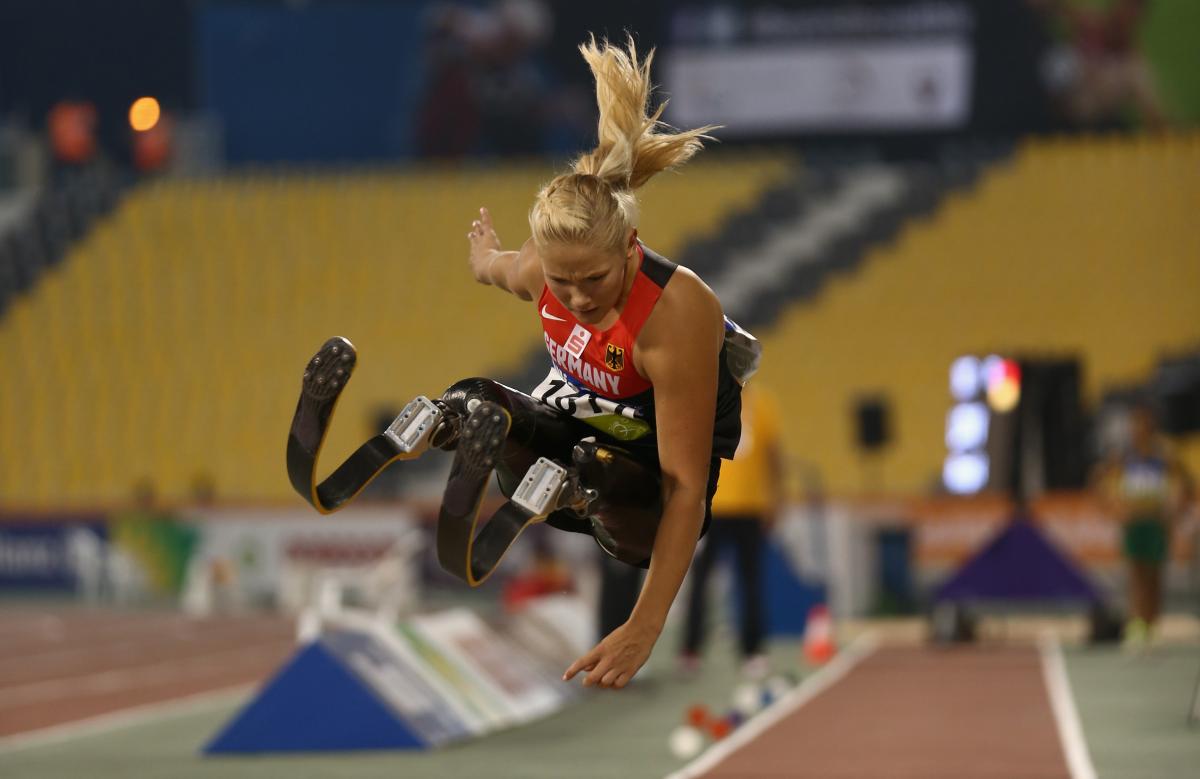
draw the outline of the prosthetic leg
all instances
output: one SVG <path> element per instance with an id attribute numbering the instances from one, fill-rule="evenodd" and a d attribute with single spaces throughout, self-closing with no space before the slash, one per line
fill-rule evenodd
<path id="1" fill-rule="evenodd" d="M 593 535 L 602 548 L 613 557 L 633 565 L 647 566 L 661 513 L 661 484 L 657 465 L 641 461 L 619 446 L 597 441 L 594 429 L 517 391 L 486 378 L 460 380 L 434 402 L 422 396 L 411 401 L 387 429 L 362 445 L 323 482 L 316 484 L 316 463 L 337 401 L 357 362 L 354 347 L 345 338 L 333 338 L 309 361 L 288 440 L 287 463 L 291 485 L 323 515 L 345 506 L 379 473 L 394 461 L 414 459 L 432 447 L 455 452 L 438 519 L 437 548 L 442 567 L 476 587 L 489 577 L 518 536 L 531 525 L 548 519 L 552 525 Z M 481 504 L 493 471 L 508 501 L 488 520 L 480 523 Z"/>

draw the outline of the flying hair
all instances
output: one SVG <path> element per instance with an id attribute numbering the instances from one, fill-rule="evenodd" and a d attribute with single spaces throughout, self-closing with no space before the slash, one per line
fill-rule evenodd
<path id="1" fill-rule="evenodd" d="M 535 242 L 541 245 L 549 243 L 589 244 L 604 249 L 620 249 L 629 230 L 637 224 L 637 202 L 633 192 L 656 174 L 680 166 L 698 152 L 716 125 L 678 132 L 659 120 L 667 101 L 648 114 L 651 90 L 650 69 L 654 54 L 653 49 L 640 63 L 632 36 L 623 48 L 606 41 L 598 44 L 594 36 L 578 47 L 594 76 L 599 115 L 597 148 L 578 157 L 571 165 L 572 172 L 556 177 L 539 192 L 529 216 Z"/>

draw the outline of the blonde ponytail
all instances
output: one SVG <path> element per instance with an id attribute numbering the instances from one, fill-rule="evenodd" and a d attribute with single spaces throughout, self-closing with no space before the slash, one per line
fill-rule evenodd
<path id="1" fill-rule="evenodd" d="M 601 47 L 593 38 L 579 47 L 595 78 L 599 111 L 598 144 L 595 150 L 580 157 L 572 166 L 575 172 L 595 175 L 616 188 L 635 190 L 657 173 L 683 164 L 702 148 L 701 140 L 714 126 L 675 133 L 658 133 L 664 125 L 658 121 L 666 106 L 665 100 L 650 116 L 646 112 L 651 89 L 650 69 L 654 56 L 654 50 L 639 64 L 633 38 L 627 40 L 627 51 L 605 42 Z"/>
<path id="2" fill-rule="evenodd" d="M 578 48 L 594 74 L 599 115 L 597 148 L 573 161 L 572 172 L 555 178 L 540 191 L 529 216 L 535 243 L 584 243 L 606 249 L 620 249 L 629 230 L 637 224 L 637 203 L 633 192 L 657 173 L 677 167 L 695 155 L 714 126 L 679 132 L 660 132 L 668 127 L 659 121 L 667 102 L 648 115 L 647 108 L 651 90 L 650 71 L 654 51 L 639 63 L 634 42 L 629 37 L 625 50 L 606 41 L 599 46 L 593 37 Z"/>

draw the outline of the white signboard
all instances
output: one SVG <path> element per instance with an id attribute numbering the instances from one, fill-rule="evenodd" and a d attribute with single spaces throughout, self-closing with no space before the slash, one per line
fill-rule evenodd
<path id="1" fill-rule="evenodd" d="M 665 87 L 671 99 L 666 113 L 670 122 L 682 128 L 721 123 L 723 136 L 802 131 L 938 130 L 959 128 L 969 120 L 972 70 L 971 49 L 961 36 L 924 39 L 840 41 L 829 43 L 814 41 L 734 44 L 729 46 L 687 46 L 671 49 L 665 60 Z"/>

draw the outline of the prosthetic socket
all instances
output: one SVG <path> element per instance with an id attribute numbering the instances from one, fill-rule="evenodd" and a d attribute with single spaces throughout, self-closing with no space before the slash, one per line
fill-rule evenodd
<path id="1" fill-rule="evenodd" d="M 295 491 L 323 515 L 337 511 L 353 500 L 373 478 L 394 462 L 414 459 L 433 446 L 455 454 L 439 513 L 437 539 L 439 560 L 445 568 L 475 587 L 490 575 L 515 540 L 529 525 L 544 521 L 560 529 L 592 535 L 607 553 L 631 565 L 648 565 L 661 513 L 661 480 L 656 454 L 636 456 L 584 423 L 556 411 L 529 396 L 488 379 L 474 378 L 457 382 L 435 401 L 421 396 L 409 403 L 386 430 L 365 442 L 324 480 L 317 480 L 317 464 L 336 405 L 357 364 L 357 352 L 347 338 L 330 338 L 307 364 L 287 441 L 286 461 L 288 477 Z M 508 501 L 483 523 L 479 512 L 493 472 Z"/>
<path id="2" fill-rule="evenodd" d="M 511 415 L 511 426 L 493 465 L 502 493 L 520 507 L 561 529 L 591 534 L 608 554 L 632 565 L 648 565 L 662 507 L 660 475 L 656 465 L 640 460 L 616 444 L 597 442 L 597 431 L 573 418 L 560 413 L 525 394 L 486 378 L 470 378 L 455 383 L 435 402 L 420 396 L 406 407 L 384 434 L 398 446 L 410 450 L 432 446 L 453 451 L 459 446 L 462 425 L 479 403 L 486 401 L 498 405 Z"/>

